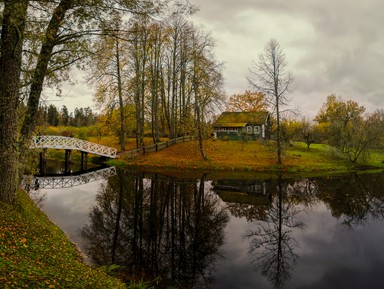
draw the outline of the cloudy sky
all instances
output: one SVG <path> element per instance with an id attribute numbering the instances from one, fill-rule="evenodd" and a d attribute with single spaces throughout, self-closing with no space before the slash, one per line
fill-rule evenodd
<path id="1" fill-rule="evenodd" d="M 301 114 L 309 116 L 316 114 L 328 95 L 333 93 L 347 99 L 351 99 L 366 107 L 368 112 L 380 108 L 384 108 L 384 31 L 381 27 L 384 19 L 384 0 L 367 0 L 363 1 L 349 0 L 289 0 L 190 0 L 190 2 L 200 7 L 200 11 L 192 18 L 203 27 L 205 31 L 210 32 L 216 41 L 216 58 L 225 64 L 224 74 L 226 94 L 240 93 L 249 88 L 246 78 L 249 74 L 248 69 L 263 51 L 265 44 L 273 37 L 280 43 L 288 61 L 289 69 L 293 74 L 295 79 L 290 96 L 291 107 L 300 108 Z"/>
<path id="2" fill-rule="evenodd" d="M 240 93 L 249 88 L 246 78 L 249 74 L 248 69 L 263 51 L 265 44 L 274 37 L 281 45 L 295 79 L 290 96 L 290 107 L 299 108 L 302 115 L 311 116 L 316 114 L 328 95 L 333 93 L 347 99 L 352 99 L 365 106 L 369 112 L 384 107 L 384 33 L 382 27 L 384 16 L 384 0 L 367 0 L 363 1 L 351 0 L 289 0 L 188 0 L 193 4 L 199 6 L 200 10 L 193 18 L 197 25 L 202 26 L 204 31 L 210 32 L 216 43 L 215 53 L 217 60 L 224 63 L 225 89 L 228 95 Z M 60 107 L 65 103 L 71 111 L 76 107 L 92 106 L 91 97 L 93 91 L 83 85 L 77 85 L 63 90 L 64 100 L 59 101 L 55 98 L 49 97 L 53 104 Z"/>

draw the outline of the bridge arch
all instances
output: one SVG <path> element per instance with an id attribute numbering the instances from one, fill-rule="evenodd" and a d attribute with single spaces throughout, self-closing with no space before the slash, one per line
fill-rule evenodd
<path id="1" fill-rule="evenodd" d="M 58 136 L 34 136 L 32 140 L 30 148 L 48 148 L 70 150 L 76 150 L 84 152 L 102 156 L 110 158 L 116 158 L 117 153 L 117 149 L 106 146 L 101 145 L 87 141 L 75 138 L 70 137 Z"/>
<path id="2" fill-rule="evenodd" d="M 60 136 L 36 136 L 32 138 L 30 148 L 35 149 L 44 149 L 40 154 L 39 166 L 40 168 L 40 175 L 45 175 L 45 162 L 46 164 L 45 155 L 46 149 L 61 149 L 65 150 L 65 174 L 71 174 L 70 164 L 71 165 L 71 150 L 77 150 L 81 152 L 81 171 L 87 170 L 87 165 L 88 153 L 89 153 L 109 158 L 116 158 L 117 153 L 117 149 L 101 145 L 87 141 L 75 138 Z"/>

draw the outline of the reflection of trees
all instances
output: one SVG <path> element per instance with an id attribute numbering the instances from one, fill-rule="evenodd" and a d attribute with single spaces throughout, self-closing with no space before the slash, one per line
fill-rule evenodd
<path id="1" fill-rule="evenodd" d="M 234 203 L 227 203 L 226 206 L 227 208 L 233 216 L 238 218 L 245 217 L 247 221 L 251 222 L 255 220 L 266 220 L 267 218 L 267 214 L 269 207 L 270 206 L 265 205 L 243 204 L 232 202 Z"/>
<path id="2" fill-rule="evenodd" d="M 183 288 L 197 287 L 209 282 L 210 272 L 215 260 L 219 255 L 219 248 L 223 241 L 223 229 L 228 220 L 228 216 L 223 209 L 218 209 L 216 195 L 204 191 L 204 177 L 199 181 L 188 182 L 166 179 L 158 179 L 157 175 L 145 180 L 142 176 L 135 177 L 119 172 L 118 176 L 110 178 L 107 185 L 102 187 L 97 197 L 97 206 L 92 209 L 90 216 L 90 224 L 83 229 L 83 235 L 88 243 L 88 251 L 96 263 L 105 265 L 116 264 L 126 266 L 134 275 L 139 275 L 144 272 L 151 277 L 161 276 L 164 286 L 173 285 Z"/>
<path id="3" fill-rule="evenodd" d="M 337 177 L 318 180 L 320 192 L 318 197 L 327 204 L 332 212 L 332 215 L 338 218 L 344 216 L 344 224 L 350 225 L 350 226 L 363 223 L 367 221 L 371 218 L 379 218 L 380 219 L 384 217 L 384 196 L 383 183 L 384 179 L 382 174 L 372 174 L 362 175 L 354 174 L 349 176 Z"/>
<path id="4" fill-rule="evenodd" d="M 287 196 L 287 186 L 283 186 L 281 176 L 279 176 L 277 187 L 277 191 L 274 195 L 273 199 L 265 220 L 256 222 L 258 226 L 257 230 L 249 231 L 245 234 L 245 238 L 250 239 L 250 251 L 254 258 L 253 262 L 257 264 L 262 273 L 267 279 L 273 283 L 276 288 L 281 288 L 290 277 L 293 265 L 295 264 L 296 256 L 294 249 L 297 245 L 296 240 L 291 236 L 293 229 L 303 227 L 302 223 L 295 221 L 294 217 L 301 211 L 295 204 L 295 199 Z M 296 189 L 291 192 L 296 192 Z"/>

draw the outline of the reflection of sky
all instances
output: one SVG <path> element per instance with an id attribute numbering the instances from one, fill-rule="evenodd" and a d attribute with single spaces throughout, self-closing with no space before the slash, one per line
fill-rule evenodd
<path id="1" fill-rule="evenodd" d="M 249 245 L 249 241 L 243 238 L 245 232 L 253 227 L 252 224 L 248 223 L 245 218 L 236 218 L 232 216 L 229 221 L 225 230 L 225 243 L 222 248 L 224 255 L 222 262 L 219 261 L 216 267 L 215 282 L 213 285 L 214 288 L 226 289 L 239 288 L 269 288 L 270 286 L 269 282 L 259 273 L 254 270 L 254 265 L 250 264 Z"/>
<path id="2" fill-rule="evenodd" d="M 44 200 L 42 204 L 42 208 L 51 220 L 61 228 L 69 237 L 72 241 L 78 244 L 81 249 L 82 240 L 80 235 L 80 231 L 83 226 L 89 222 L 89 214 L 91 209 L 95 204 L 95 198 L 102 180 L 70 188 L 60 189 L 44 189 L 40 190 L 40 194 L 45 194 Z"/>
<path id="3" fill-rule="evenodd" d="M 304 230 L 293 229 L 291 237 L 296 240 L 298 247 L 294 249 L 298 257 L 296 264 L 292 266 L 292 275 L 290 280 L 285 284 L 284 288 L 305 289 L 303 288 L 320 289 L 335 288 L 339 289 L 368 288 L 384 288 L 384 254 L 382 248 L 384 241 L 384 227 L 382 221 L 373 221 L 363 226 L 356 226 L 352 228 L 342 225 L 343 220 L 334 218 L 326 206 L 322 202 L 318 202 L 304 213 L 297 214 L 294 220 L 303 222 L 305 226 Z M 211 287 L 217 289 L 242 288 L 273 288 L 273 284 L 257 270 L 258 262 L 252 263 L 253 257 L 249 252 L 250 246 L 250 239 L 245 239 L 244 234 L 250 229 L 254 231 L 257 227 L 257 223 L 247 222 L 245 218 L 236 218 L 229 213 L 230 219 L 225 229 L 225 236 L 224 245 L 220 248 L 223 253 L 223 259 L 217 259 L 216 270 L 213 274 L 215 280 Z M 81 245 L 80 229 L 87 223 L 90 210 L 95 204 L 95 198 L 101 181 L 67 189 L 47 190 L 40 191 L 46 196 L 42 207 L 49 217 L 68 234 L 71 240 Z"/>
<path id="4" fill-rule="evenodd" d="M 292 231 L 292 236 L 300 246 L 294 250 L 298 257 L 296 263 L 292 269 L 292 277 L 283 288 L 303 288 L 320 289 L 335 288 L 339 289 L 370 288 L 384 288 L 384 254 L 382 248 L 384 238 L 384 227 L 382 222 L 374 221 L 367 225 L 350 228 L 342 225 L 342 219 L 335 219 L 324 205 L 319 203 L 306 214 L 297 214 L 297 220 L 301 220 L 305 225 L 305 229 Z M 226 239 L 223 248 L 225 260 L 217 265 L 214 288 L 273 288 L 273 284 L 269 283 L 266 278 L 256 268 L 258 262 L 251 264 L 252 258 L 249 254 L 249 240 L 242 237 L 247 230 L 256 227 L 243 218 L 239 219 L 232 216 L 226 230 Z"/>
<path id="5" fill-rule="evenodd" d="M 296 237 L 301 249 L 297 252 L 300 257 L 294 272 L 292 280 L 286 288 L 309 288 L 329 288 L 384 288 L 384 277 L 382 273 L 384 269 L 384 254 L 382 248 L 384 238 L 384 230 L 383 223 L 378 221 L 373 221 L 363 226 L 358 226 L 351 228 L 342 225 L 342 220 L 333 218 L 322 206 L 318 206 L 302 220 L 307 224 L 307 230 L 300 235 Z"/>

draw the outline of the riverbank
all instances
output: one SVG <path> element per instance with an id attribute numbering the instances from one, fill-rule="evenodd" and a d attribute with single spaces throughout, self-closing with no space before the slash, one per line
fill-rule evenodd
<path id="1" fill-rule="evenodd" d="M 20 190 L 17 196 L 17 202 L 15 206 L 0 204 L 0 283 L 6 288 L 100 288 L 128 288 L 122 282 L 108 275 L 100 269 L 92 268 L 84 264 L 78 251 L 63 232 L 54 224 L 48 218 L 43 212 L 38 209 L 33 201 L 29 198 L 28 194 Z"/>
<path id="2" fill-rule="evenodd" d="M 122 156 L 125 165 L 129 167 L 139 168 L 147 171 L 174 170 L 186 169 L 196 171 L 211 171 L 253 173 L 257 172 L 272 173 L 279 171 L 289 174 L 311 175 L 314 174 L 335 174 L 346 173 L 363 169 L 377 170 L 384 169 L 384 152 L 371 152 L 370 157 L 363 163 L 359 163 L 353 164 L 338 154 L 332 147 L 322 144 L 312 144 L 309 151 L 304 143 L 296 142 L 286 148 L 283 157 L 283 164 L 280 168 L 276 164 L 276 151 L 274 143 L 270 142 L 248 142 L 209 140 L 204 143 L 206 153 L 209 160 L 203 160 L 200 153 L 197 141 L 181 143 L 160 151 L 150 153 L 131 159 Z"/>

